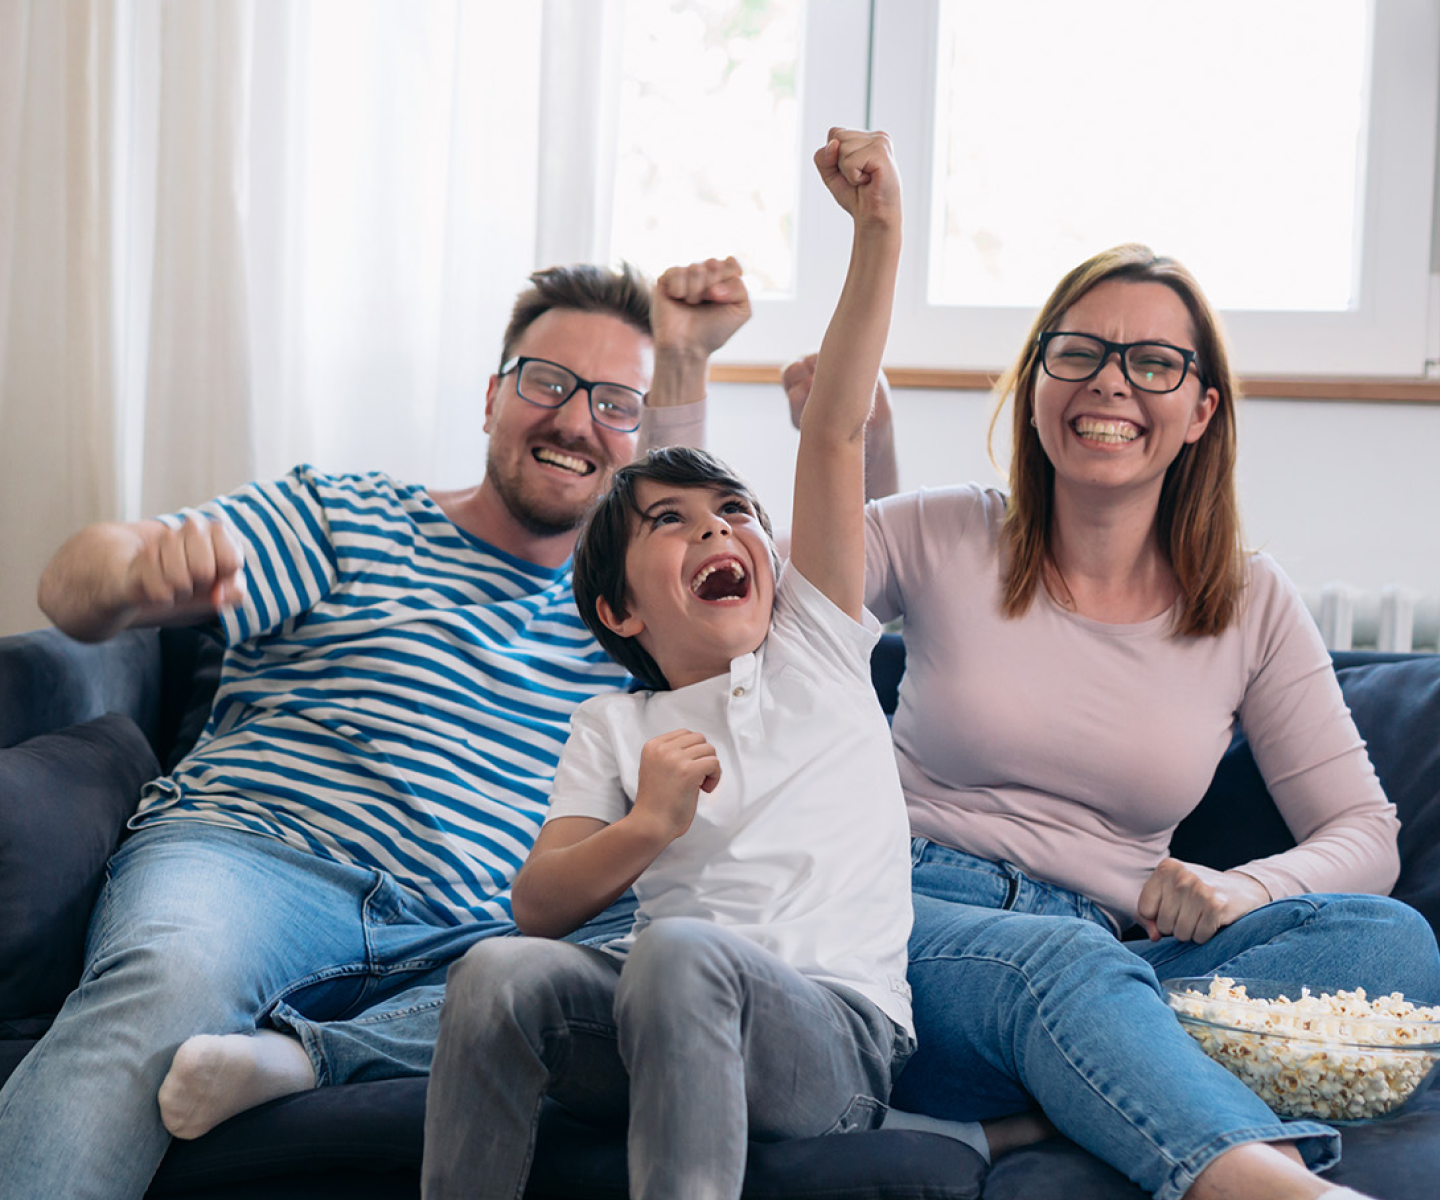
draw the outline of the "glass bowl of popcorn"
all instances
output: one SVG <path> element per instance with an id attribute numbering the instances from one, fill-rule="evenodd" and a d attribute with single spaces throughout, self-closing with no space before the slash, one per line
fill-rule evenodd
<path id="1" fill-rule="evenodd" d="M 1398 993 L 1371 998 L 1362 990 L 1331 990 L 1275 981 L 1221 977 L 1167 979 L 1161 987 L 1182 1025 L 1210 1056 L 1242 1080 L 1280 1116 L 1344 1124 L 1397 1115 L 1431 1084 L 1440 1063 L 1440 1005 L 1429 1007 L 1413 1004 Z"/>

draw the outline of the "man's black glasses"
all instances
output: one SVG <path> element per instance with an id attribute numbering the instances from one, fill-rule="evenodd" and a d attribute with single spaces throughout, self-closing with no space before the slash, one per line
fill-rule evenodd
<path id="1" fill-rule="evenodd" d="M 646 395 L 636 389 L 618 383 L 586 381 L 564 366 L 546 360 L 518 355 L 501 366 L 500 377 L 517 371 L 516 390 L 521 399 L 542 408 L 560 408 L 579 390 L 586 391 L 591 416 L 597 424 L 618 432 L 633 432 L 640 426 Z"/>

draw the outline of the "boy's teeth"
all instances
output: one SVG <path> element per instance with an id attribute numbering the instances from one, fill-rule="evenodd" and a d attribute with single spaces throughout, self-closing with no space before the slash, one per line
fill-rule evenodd
<path id="1" fill-rule="evenodd" d="M 737 582 L 745 577 L 745 572 L 743 567 L 738 561 L 730 560 L 725 562 L 708 564 L 699 571 L 693 578 L 690 586 L 692 591 L 698 594 L 705 581 L 718 571 L 725 570 L 731 571 Z"/>

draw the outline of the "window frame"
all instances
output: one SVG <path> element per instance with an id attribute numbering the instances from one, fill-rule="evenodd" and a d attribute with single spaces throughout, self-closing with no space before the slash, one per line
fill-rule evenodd
<path id="1" fill-rule="evenodd" d="M 843 278 L 844 256 L 835 249 L 849 244 L 845 218 L 814 179 L 808 157 L 834 123 L 857 123 L 890 132 L 905 180 L 907 235 L 887 362 L 922 369 L 990 371 L 1003 367 L 1027 334 L 1036 308 L 935 305 L 927 300 L 927 255 L 931 218 L 938 0 L 811 0 L 802 49 L 802 183 L 796 225 L 796 291 L 788 298 L 757 298 L 754 319 L 716 358 L 717 363 L 781 362 L 817 345 Z M 1370 95 L 1355 307 L 1341 312 L 1223 311 L 1236 369 L 1246 375 L 1418 378 L 1436 370 L 1440 341 L 1440 212 L 1436 180 L 1440 149 L 1440 8 L 1430 0 L 1371 0 Z"/>

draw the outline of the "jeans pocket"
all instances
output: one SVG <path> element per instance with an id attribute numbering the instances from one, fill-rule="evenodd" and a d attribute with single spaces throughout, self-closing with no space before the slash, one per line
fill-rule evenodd
<path id="1" fill-rule="evenodd" d="M 371 870 L 369 887 L 362 902 L 362 919 L 367 925 L 380 926 L 398 926 L 411 923 L 412 917 L 409 908 L 407 895 L 389 875 L 379 870 Z"/>
<path id="2" fill-rule="evenodd" d="M 826 1131 L 826 1135 L 872 1130 L 880 1127 L 888 1106 L 871 1096 L 862 1094 L 854 1096 L 840 1117 L 831 1128 Z"/>

